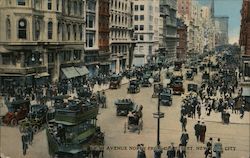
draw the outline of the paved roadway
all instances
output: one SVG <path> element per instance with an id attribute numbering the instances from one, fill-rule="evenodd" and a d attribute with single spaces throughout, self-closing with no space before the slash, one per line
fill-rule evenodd
<path id="1" fill-rule="evenodd" d="M 132 95 L 127 95 L 127 83 L 117 90 L 107 90 L 106 92 L 108 104 L 108 109 L 100 109 L 100 115 L 98 115 L 98 123 L 103 131 L 105 132 L 105 151 L 104 158 L 135 158 L 137 153 L 136 148 L 136 144 L 143 144 L 146 148 L 146 154 L 148 158 L 153 157 L 153 148 L 156 144 L 157 120 L 153 117 L 153 113 L 157 111 L 157 98 L 151 98 L 153 91 L 153 87 L 147 88 L 142 88 L 140 93 Z M 203 110 L 202 118 L 207 121 L 206 122 L 207 127 L 206 140 L 210 137 L 214 137 L 214 140 L 220 137 L 224 148 L 223 158 L 249 158 L 250 148 L 249 144 L 250 140 L 249 134 L 250 130 L 249 123 L 249 113 L 247 113 L 243 119 L 239 119 L 239 115 L 232 115 L 231 124 L 227 125 L 220 124 L 220 114 L 212 112 L 211 117 L 206 117 Z M 179 120 L 180 116 L 181 96 L 174 95 L 173 98 L 173 105 L 170 107 L 161 106 L 161 111 L 165 113 L 165 117 L 161 121 L 160 141 L 163 147 L 167 147 L 173 141 L 176 147 L 178 145 L 181 133 L 181 128 Z M 124 133 L 124 124 L 126 120 L 126 117 L 116 116 L 116 109 L 113 102 L 118 98 L 130 98 L 140 105 L 140 104 L 144 106 L 143 111 L 143 131 L 139 134 L 130 132 Z M 1 137 L 0 152 L 12 158 L 22 158 L 21 141 L 20 133 L 17 128 L 1 127 Z M 35 136 L 32 147 L 31 145 L 25 158 L 44 158 L 49 157 L 45 132 L 44 130 Z M 204 154 L 204 148 L 205 144 L 197 143 L 194 134 L 193 127 L 197 120 L 188 118 L 187 129 L 190 138 L 188 145 L 187 157 L 192 158 L 202 158 Z M 199 73 L 192 82 L 201 83 L 201 74 Z M 184 84 L 185 88 L 190 81 L 185 81 Z M 166 150 L 164 150 L 163 157 L 166 157 Z"/>

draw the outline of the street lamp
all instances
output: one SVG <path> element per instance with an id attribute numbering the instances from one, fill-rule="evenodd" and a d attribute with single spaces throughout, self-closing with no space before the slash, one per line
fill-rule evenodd
<path id="1" fill-rule="evenodd" d="M 153 113 L 153 117 L 156 118 L 157 118 L 157 145 L 160 145 L 160 119 L 163 118 L 164 118 L 164 113 L 160 112 L 160 107 L 161 99 L 161 95 L 160 95 L 162 91 L 162 88 L 160 88 L 158 94 L 158 108 L 156 113 Z M 160 75 L 161 73 L 161 68 L 159 73 Z"/>

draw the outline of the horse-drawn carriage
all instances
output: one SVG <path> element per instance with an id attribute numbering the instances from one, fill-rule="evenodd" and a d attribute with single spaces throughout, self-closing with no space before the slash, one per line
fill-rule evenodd
<path id="1" fill-rule="evenodd" d="M 32 129 L 34 133 L 37 133 L 39 131 L 46 121 L 46 114 L 48 110 L 48 107 L 45 105 L 36 104 L 31 106 L 30 111 L 26 119 L 20 121 L 20 127 L 19 125 L 20 132 L 24 132 L 30 129 Z"/>
<path id="2" fill-rule="evenodd" d="M 140 85 L 138 80 L 131 80 L 129 83 L 128 91 L 126 92 L 131 93 L 139 93 L 140 91 Z"/>
<path id="3" fill-rule="evenodd" d="M 133 111 L 128 114 L 127 119 L 127 120 L 124 125 L 124 132 L 125 134 L 127 130 L 132 132 L 137 131 L 139 135 L 143 128 L 142 112 L 143 107 L 142 104 L 139 108 L 137 107 L 138 109 Z"/>

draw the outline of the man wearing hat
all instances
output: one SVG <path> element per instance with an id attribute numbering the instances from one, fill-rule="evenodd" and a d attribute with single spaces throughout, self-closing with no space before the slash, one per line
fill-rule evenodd
<path id="1" fill-rule="evenodd" d="M 201 129 L 201 125 L 199 120 L 195 126 L 194 125 L 195 134 L 197 141 L 198 143 L 200 139 Z"/>
<path id="2" fill-rule="evenodd" d="M 205 140 L 206 126 L 204 122 L 205 121 L 202 121 L 200 135 L 200 142 L 204 143 L 205 141 Z"/>

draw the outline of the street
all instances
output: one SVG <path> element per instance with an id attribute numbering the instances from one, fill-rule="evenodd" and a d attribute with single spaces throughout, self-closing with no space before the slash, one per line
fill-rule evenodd
<path id="1" fill-rule="evenodd" d="M 141 87 L 140 93 L 134 94 L 127 94 L 127 84 L 123 84 L 120 89 L 114 90 L 106 90 L 108 104 L 106 109 L 100 108 L 98 118 L 98 123 L 105 134 L 105 145 L 104 158 L 129 158 L 136 157 L 137 153 L 137 144 L 144 144 L 147 157 L 153 157 L 153 149 L 156 144 L 157 124 L 157 120 L 153 117 L 153 113 L 157 111 L 158 98 L 152 98 L 153 88 Z M 220 137 L 224 151 L 221 157 L 232 158 L 247 158 L 249 155 L 249 144 L 250 140 L 249 133 L 249 113 L 246 113 L 243 119 L 239 119 L 239 114 L 231 114 L 230 124 L 226 125 L 222 124 L 220 118 L 220 113 L 212 112 L 210 116 L 206 116 L 204 108 L 203 106 L 201 119 L 204 120 L 207 127 L 205 143 L 211 136 L 215 142 Z M 17 127 L 10 128 L 12 127 L 1 126 L 1 146 L 0 144 L 1 153 L 12 158 L 34 158 L 32 157 L 41 158 L 49 157 L 48 153 L 48 149 L 45 131 L 39 132 L 34 138 L 33 144 L 29 148 L 26 156 L 22 156 L 21 143 L 21 136 Z M 161 106 L 161 112 L 165 113 L 165 117 L 161 119 L 160 134 L 160 141 L 164 151 L 162 157 L 166 157 L 166 150 L 172 141 L 176 147 L 177 147 L 180 142 L 181 131 L 180 116 L 180 110 L 182 97 L 178 95 L 173 95 L 173 105 L 169 107 L 167 106 Z M 133 132 L 128 131 L 124 134 L 124 125 L 127 120 L 127 118 L 123 116 L 116 116 L 116 108 L 113 102 L 119 98 L 130 98 L 139 105 L 143 105 L 143 129 L 141 133 Z M 187 131 L 190 138 L 187 145 L 187 157 L 194 158 L 199 158 L 203 157 L 205 149 L 205 144 L 197 143 L 194 133 L 194 126 L 197 122 L 198 119 L 196 115 L 196 119 L 188 118 L 187 123 Z M 185 90 L 189 82 L 200 83 L 201 81 L 201 73 L 195 76 L 194 81 L 184 81 Z"/>

